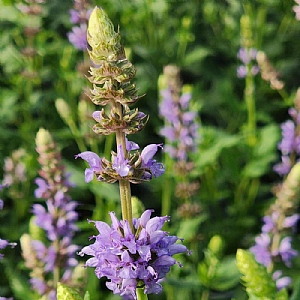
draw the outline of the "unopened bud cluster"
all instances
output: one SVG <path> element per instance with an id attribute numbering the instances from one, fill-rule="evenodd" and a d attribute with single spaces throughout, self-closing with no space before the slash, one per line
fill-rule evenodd
<path id="1" fill-rule="evenodd" d="M 136 87 L 131 81 L 134 77 L 136 73 L 135 69 L 131 63 L 126 57 L 124 49 L 120 41 L 120 33 L 115 31 L 112 23 L 106 14 L 102 9 L 95 8 L 91 14 L 88 26 L 87 37 L 88 44 L 90 45 L 89 54 L 94 66 L 90 67 L 90 72 L 89 81 L 93 84 L 88 94 L 92 102 L 96 105 L 104 107 L 92 113 L 93 119 L 97 122 L 92 128 L 95 133 L 101 135 L 105 135 L 116 134 L 117 144 L 117 151 L 112 153 L 112 160 L 110 161 L 104 158 L 100 158 L 97 154 L 87 151 L 77 155 L 89 163 L 91 168 L 87 169 L 85 178 L 88 183 L 95 174 L 98 180 L 111 183 L 124 178 L 133 183 L 139 183 L 161 175 L 164 171 L 163 165 L 155 162 L 152 158 L 160 145 L 153 144 L 148 146 L 140 154 L 138 145 L 127 140 L 126 135 L 137 133 L 144 128 L 148 120 L 148 116 L 138 110 L 138 108 L 131 109 L 129 106 L 135 103 L 142 97 L 138 95 Z"/>

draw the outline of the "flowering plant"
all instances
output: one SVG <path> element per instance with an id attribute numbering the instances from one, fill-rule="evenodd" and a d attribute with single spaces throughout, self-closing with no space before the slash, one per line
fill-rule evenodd
<path id="1" fill-rule="evenodd" d="M 137 133 L 145 127 L 148 117 L 137 109 L 129 109 L 130 105 L 135 103 L 141 98 L 137 94 L 137 89 L 131 81 L 135 75 L 135 70 L 133 66 L 127 59 L 123 48 L 120 42 L 120 33 L 114 31 L 113 25 L 104 11 L 96 6 L 91 15 L 88 27 L 87 39 L 91 49 L 89 51 L 90 57 L 95 66 L 90 68 L 90 81 L 93 85 L 89 95 L 93 103 L 104 107 L 109 106 L 108 110 L 95 111 L 92 116 L 97 123 L 93 126 L 93 130 L 96 134 L 105 135 L 116 134 L 117 151 L 112 153 L 111 161 L 99 157 L 96 153 L 89 151 L 82 152 L 76 156 L 86 160 L 90 166 L 85 171 L 85 181 L 90 182 L 96 176 L 97 180 L 110 183 L 119 182 L 122 213 L 123 220 L 119 221 L 113 212 L 110 213 L 112 227 L 101 221 L 93 221 L 99 233 L 95 238 L 95 243 L 85 247 L 78 254 L 83 255 L 89 255 L 94 256 L 86 261 L 86 266 L 95 267 L 95 273 L 98 278 L 105 277 L 109 280 L 105 285 L 116 294 L 133 299 L 143 299 L 148 293 L 159 293 L 162 289 L 160 282 L 164 279 L 170 268 L 176 261 L 172 256 L 178 253 L 187 252 L 187 248 L 183 245 L 175 243 L 179 238 L 175 236 L 169 236 L 167 232 L 160 230 L 169 217 L 156 217 L 149 219 L 153 210 L 147 210 L 137 219 L 132 218 L 132 209 L 130 183 L 140 183 L 162 175 L 164 171 L 164 166 L 153 158 L 161 144 L 151 144 L 147 146 L 140 152 L 137 144 L 127 139 L 127 135 Z"/>

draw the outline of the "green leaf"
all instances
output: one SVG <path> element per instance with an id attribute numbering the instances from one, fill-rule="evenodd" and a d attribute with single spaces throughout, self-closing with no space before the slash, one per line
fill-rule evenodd
<path id="1" fill-rule="evenodd" d="M 236 255 L 237 262 L 237 266 L 242 274 L 243 274 L 242 279 L 246 288 L 246 291 L 249 296 L 249 299 L 257 299 L 264 300 L 275 299 L 276 291 L 277 293 L 276 285 L 271 276 L 267 271 L 265 267 L 257 262 L 256 261 L 253 254 L 247 250 L 238 249 Z"/>
<path id="2" fill-rule="evenodd" d="M 290 300 L 299 300 L 300 298 L 300 277 L 295 283 L 294 285 L 293 292 L 291 296 Z"/>
<path id="3" fill-rule="evenodd" d="M 243 174 L 247 177 L 257 178 L 265 174 L 270 166 L 270 163 L 275 160 L 276 157 L 275 152 L 277 141 L 278 143 L 279 135 L 278 127 L 272 124 L 267 126 L 262 129 L 260 133 L 258 142 L 253 151 L 253 155 L 250 161 L 243 170 Z"/>
<path id="4" fill-rule="evenodd" d="M 185 219 L 180 222 L 180 226 L 177 235 L 179 237 L 181 237 L 188 241 L 193 239 L 196 235 L 198 231 L 199 225 L 205 221 L 207 217 L 205 215 L 201 215 L 201 216 L 191 219 Z"/>
<path id="5" fill-rule="evenodd" d="M 234 257 L 230 256 L 229 256 L 227 257 L 226 257 L 219 263 L 217 267 L 215 276 L 211 283 L 210 287 L 218 291 L 225 291 L 234 287 L 238 284 L 240 276 L 239 271 L 236 265 L 236 261 Z"/>
<path id="6" fill-rule="evenodd" d="M 280 290 L 277 294 L 276 293 L 275 300 L 288 300 L 289 298 L 288 299 L 288 294 L 286 289 L 284 289 Z"/>
<path id="7" fill-rule="evenodd" d="M 203 128 L 201 133 L 203 137 L 203 140 L 201 152 L 196 162 L 198 168 L 200 173 L 203 172 L 205 167 L 209 165 L 214 165 L 221 154 L 223 149 L 233 147 L 239 144 L 241 139 L 237 136 L 232 136 L 220 131 L 216 131 L 215 129 L 209 128 Z"/>
<path id="8" fill-rule="evenodd" d="M 204 46 L 196 46 L 193 50 L 188 53 L 187 54 L 184 59 L 184 64 L 190 66 L 192 66 L 198 63 L 199 63 L 209 55 L 211 54 L 211 51 L 207 48 L 202 47 Z"/>
<path id="9" fill-rule="evenodd" d="M 83 298 L 79 295 L 77 291 L 61 283 L 58 283 L 57 288 L 57 300 L 83 300 Z"/>

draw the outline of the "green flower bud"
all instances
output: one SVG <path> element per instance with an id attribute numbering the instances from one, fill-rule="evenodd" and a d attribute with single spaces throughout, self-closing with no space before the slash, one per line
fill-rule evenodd
<path id="1" fill-rule="evenodd" d="M 66 101 L 61 98 L 60 98 L 56 100 L 55 103 L 56 108 L 60 116 L 66 124 L 70 126 L 71 123 L 73 123 L 72 117 L 71 110 L 69 106 Z"/>
<path id="2" fill-rule="evenodd" d="M 106 58 L 106 59 L 110 61 L 114 61 L 118 60 L 118 55 L 120 52 L 125 53 L 121 49 L 120 38 L 120 34 L 114 31 L 114 27 L 111 21 L 103 9 L 96 7 L 91 14 L 89 21 L 87 33 L 87 40 L 92 49 L 90 52 L 91 59 L 96 63 Z"/>
<path id="3" fill-rule="evenodd" d="M 53 140 L 51 134 L 46 130 L 42 128 L 41 127 L 37 133 L 36 138 L 36 144 L 38 148 L 44 148 L 44 147 L 49 145 L 53 143 Z"/>
<path id="4" fill-rule="evenodd" d="M 208 245 L 208 249 L 215 255 L 218 257 L 220 257 L 223 251 L 224 247 L 224 243 L 222 239 L 219 235 L 214 235 L 210 240 Z"/>

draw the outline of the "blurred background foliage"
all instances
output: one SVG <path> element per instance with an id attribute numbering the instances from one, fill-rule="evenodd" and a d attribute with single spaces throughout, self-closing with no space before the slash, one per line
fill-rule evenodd
<path id="1" fill-rule="evenodd" d="M 89 2 L 91 7 L 97 5 L 105 10 L 115 25 L 120 27 L 122 41 L 137 71 L 135 80 L 141 94 L 147 93 L 138 103 L 139 109 L 150 116 L 148 124 L 144 130 L 133 138 L 142 147 L 150 143 L 164 142 L 158 131 L 164 124 L 158 113 L 159 95 L 158 79 L 166 65 L 175 64 L 180 68 L 182 83 L 191 85 L 193 92 L 192 100 L 201 121 L 200 133 L 201 141 L 199 148 L 191 158 L 196 166 L 188 177 L 201 185 L 191 201 L 201 208 L 195 217 L 181 218 L 178 210 L 182 204 L 173 193 L 176 182 L 172 161 L 169 165 L 165 179 L 155 179 L 150 183 L 132 186 L 133 194 L 142 200 L 144 207 L 154 208 L 157 214 L 161 213 L 163 191 L 169 183 L 171 207 L 168 213 L 173 217 L 168 229 L 184 239 L 194 254 L 187 258 L 179 257 L 185 268 L 173 270 L 165 286 L 165 292 L 149 299 L 246 299 L 233 258 L 238 247 L 249 248 L 261 226 L 261 218 L 273 199 L 272 188 L 282 180 L 271 168 L 280 160 L 277 145 L 280 139 L 280 124 L 288 118 L 288 108 L 292 106 L 295 93 L 299 85 L 300 71 L 299 48 L 300 22 L 296 20 L 292 8 L 295 4 L 293 0 L 261 1 L 223 0 L 97 0 Z M 5 207 L 1 214 L 1 237 L 16 241 L 27 231 L 31 205 L 38 200 L 34 199 L 35 179 L 39 168 L 35 146 L 35 134 L 40 127 L 46 128 L 54 135 L 76 187 L 72 191 L 72 198 L 79 202 L 80 227 L 81 231 L 76 237 L 78 245 L 85 245 L 93 231 L 86 221 L 87 217 L 108 221 L 108 211 L 114 210 L 120 213 L 117 186 L 93 182 L 87 185 L 84 181 L 84 162 L 74 160 L 74 155 L 88 148 L 108 157 L 114 141 L 94 135 L 90 128 L 93 124 L 90 114 L 95 108 L 85 99 L 84 90 L 90 85 L 86 79 L 88 60 L 86 51 L 77 51 L 69 41 L 66 34 L 72 30 L 69 11 L 73 6 L 73 1 L 49 0 L 42 3 L 42 12 L 37 15 L 26 15 L 22 9 L 27 3 L 22 1 L 0 0 L 0 179 L 6 176 L 5 162 L 18 148 L 25 152 L 15 160 L 25 165 L 24 181 L 14 181 L 10 190 L 4 192 Z M 285 84 L 283 91 L 276 91 L 258 75 L 253 78 L 255 87 L 253 94 L 255 101 L 256 130 L 254 143 L 249 143 L 247 127 L 248 110 L 245 98 L 245 80 L 238 78 L 236 70 L 239 63 L 237 54 L 245 39 L 241 27 L 241 18 L 246 15 L 249 19 L 249 29 L 252 47 L 264 51 Z M 7 296 L 12 295 L 17 299 L 25 299 L 29 289 L 27 274 L 18 248 L 5 254 L 3 265 L 5 274 L 0 280 L 0 295 Z M 106 291 L 103 283 L 91 277 L 87 286 L 91 291 L 98 290 L 91 299 L 117 299 Z M 299 277 L 300 259 L 288 273 L 296 282 Z M 57 99 L 63 99 L 67 105 L 62 114 L 57 108 Z M 214 249 L 211 238 L 221 236 L 218 246 Z M 38 28 L 34 35 L 26 34 L 26 28 Z M 161 159 L 167 161 L 167 154 L 162 154 Z M 207 271 L 211 266 L 213 275 Z M 20 193 L 13 193 L 13 188 Z"/>

